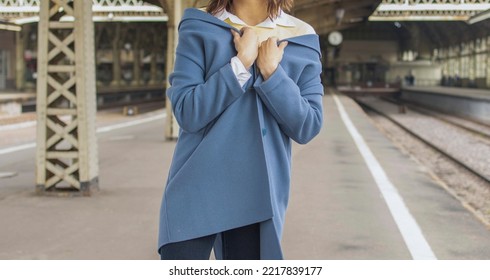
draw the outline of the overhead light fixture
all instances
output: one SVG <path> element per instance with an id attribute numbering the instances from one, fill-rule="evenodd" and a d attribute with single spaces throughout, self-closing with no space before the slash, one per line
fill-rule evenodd
<path id="1" fill-rule="evenodd" d="M 110 12 L 146 12 L 159 13 L 163 13 L 163 9 L 161 7 L 152 5 L 132 5 L 122 4 L 117 6 L 115 5 L 107 5 L 95 4 L 92 6 L 92 10 L 94 13 L 98 13 L 103 12 L 101 13 Z M 122 2 L 124 1 L 119 1 Z"/>
<path id="2" fill-rule="evenodd" d="M 490 18 L 490 9 L 487 10 L 482 12 L 475 15 L 471 17 L 467 20 L 467 23 L 471 25 L 472 24 L 482 21 L 483 21 Z"/>
<path id="3" fill-rule="evenodd" d="M 39 22 L 39 16 L 31 16 L 33 17 L 28 17 L 16 19 L 12 20 L 12 22 L 18 25 L 21 25 L 30 23 Z"/>
<path id="4" fill-rule="evenodd" d="M 76 19 L 75 18 L 74 16 L 65 15 L 63 16 L 58 20 L 61 22 L 72 22 Z"/>
<path id="5" fill-rule="evenodd" d="M 466 21 L 469 17 L 465 15 L 403 15 L 387 16 L 381 15 L 381 16 L 373 14 L 373 15 L 369 16 L 368 20 L 371 21 L 427 21 Z"/>
<path id="6" fill-rule="evenodd" d="M 361 22 L 365 19 L 362 17 L 357 17 L 355 18 L 351 18 L 347 20 L 349 24 L 350 23 L 356 23 Z"/>
<path id="7" fill-rule="evenodd" d="M 7 24 L 0 24 L 0 30 L 5 30 L 9 31 L 20 32 L 22 28 L 20 26 Z"/>
<path id="8" fill-rule="evenodd" d="M 96 22 L 167 22 L 168 20 L 168 16 L 164 15 L 165 16 L 115 16 L 115 15 L 111 17 L 107 16 L 93 16 L 93 21 Z"/>
<path id="9" fill-rule="evenodd" d="M 112 17 L 106 16 L 93 16 L 92 18 L 94 22 L 112 22 L 116 21 L 125 22 L 168 22 L 168 15 L 158 16 L 112 16 Z M 19 25 L 29 24 L 30 23 L 39 22 L 39 17 L 37 16 L 32 17 L 16 19 L 11 22 L 16 25 L 8 25 L 16 27 Z M 74 17 L 72 16 L 65 15 L 59 19 L 64 22 L 74 22 Z M 4 29 L 1 26 L 0 29 Z M 12 30 L 15 31 L 17 30 Z"/>
<path id="10" fill-rule="evenodd" d="M 339 26 L 341 22 L 344 17 L 345 13 L 345 9 L 342 8 L 336 9 L 335 13 L 337 26 L 338 24 Z"/>

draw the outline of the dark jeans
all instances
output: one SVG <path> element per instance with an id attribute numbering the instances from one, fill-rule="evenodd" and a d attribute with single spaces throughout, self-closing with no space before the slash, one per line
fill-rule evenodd
<path id="1" fill-rule="evenodd" d="M 228 260 L 260 260 L 260 226 L 258 223 L 222 232 L 222 237 L 223 259 Z M 216 239 L 217 234 L 215 234 L 175 243 L 166 244 L 160 248 L 161 260 L 208 260 L 212 249 Z"/>

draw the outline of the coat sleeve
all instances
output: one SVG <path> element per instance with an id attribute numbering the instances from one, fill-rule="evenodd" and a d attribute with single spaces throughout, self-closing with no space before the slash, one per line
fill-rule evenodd
<path id="1" fill-rule="evenodd" d="M 170 86 L 167 91 L 167 95 L 171 102 L 174 115 L 181 128 L 185 131 L 191 133 L 195 133 L 199 131 L 221 114 L 226 108 L 241 96 L 244 92 L 233 72 L 231 65 L 227 63 L 205 80 L 206 75 L 205 68 L 205 38 L 193 24 L 184 24 L 179 27 L 179 41 L 176 52 L 176 57 L 174 71 L 169 78 Z"/>
<path id="2" fill-rule="evenodd" d="M 322 103 L 323 89 L 320 78 L 321 68 L 321 62 L 308 64 L 303 70 L 297 84 L 291 79 L 280 65 L 272 75 L 265 82 L 260 76 L 254 86 L 261 99 L 269 111 L 274 117 L 286 135 L 295 141 L 301 144 L 305 144 L 315 137 L 320 131 L 323 121 Z"/>

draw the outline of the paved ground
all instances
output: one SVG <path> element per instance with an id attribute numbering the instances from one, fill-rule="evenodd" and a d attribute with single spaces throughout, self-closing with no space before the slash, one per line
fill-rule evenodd
<path id="1" fill-rule="evenodd" d="M 289 259 L 407 259 L 411 257 L 397 227 L 386 206 L 373 179 L 340 118 L 338 111 L 331 97 L 325 96 L 325 127 L 320 135 L 313 142 L 303 147 L 296 147 L 294 155 L 292 193 L 284 238 L 284 246 Z M 442 259 L 490 259 L 490 231 L 441 187 L 432 181 L 426 171 L 407 155 L 402 153 L 377 130 L 356 104 L 345 97 L 342 101 L 350 117 L 404 200 L 408 208 L 416 220 L 437 258 Z"/>
<path id="2" fill-rule="evenodd" d="M 164 119 L 99 134 L 100 174 L 101 192 L 93 197 L 63 198 L 34 196 L 34 148 L 0 156 L 0 172 L 12 171 L 18 173 L 16 177 L 0 179 L 0 259 L 157 259 L 156 245 L 159 207 L 168 168 L 175 143 L 164 141 Z M 325 96 L 325 125 L 320 135 L 308 145 L 294 147 L 292 193 L 283 241 L 285 254 L 288 259 L 410 259 L 411 255 L 390 212 L 373 178 L 345 127 L 331 96 Z M 490 259 L 490 232 L 458 202 L 433 182 L 422 168 L 392 145 L 373 125 L 350 99 L 340 98 L 349 115 L 404 200 L 436 256 L 441 259 Z M 105 125 L 122 120 L 114 114 L 113 119 L 98 120 Z M 0 131 L 0 148 L 11 145 L 2 144 L 4 132 Z"/>

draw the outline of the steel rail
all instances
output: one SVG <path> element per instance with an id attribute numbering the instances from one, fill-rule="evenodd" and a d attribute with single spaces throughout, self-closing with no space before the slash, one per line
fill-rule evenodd
<path id="1" fill-rule="evenodd" d="M 440 114 L 447 114 L 443 112 L 432 109 L 422 107 L 411 102 L 407 102 L 405 101 L 401 102 L 397 100 L 389 98 L 383 97 L 382 100 L 401 106 L 405 106 L 410 109 L 419 113 L 425 115 L 432 117 L 447 123 L 458 127 L 468 131 L 490 142 L 490 132 L 489 132 L 481 131 L 458 122 L 449 119 L 439 115 Z M 467 122 L 471 122 L 475 124 L 486 128 L 490 131 L 490 125 L 467 118 L 455 115 L 450 116 L 456 118 L 458 118 Z"/>
<path id="2" fill-rule="evenodd" d="M 387 114 L 371 106 L 359 99 L 355 98 L 354 100 L 361 106 L 371 111 L 376 113 L 389 120 L 393 123 L 412 136 L 430 147 L 452 161 L 458 165 L 462 167 L 474 175 L 480 178 L 486 182 L 490 184 L 490 178 L 482 174 L 478 171 L 466 164 L 461 161 L 450 154 L 424 138 L 418 134 L 396 120 Z"/>

